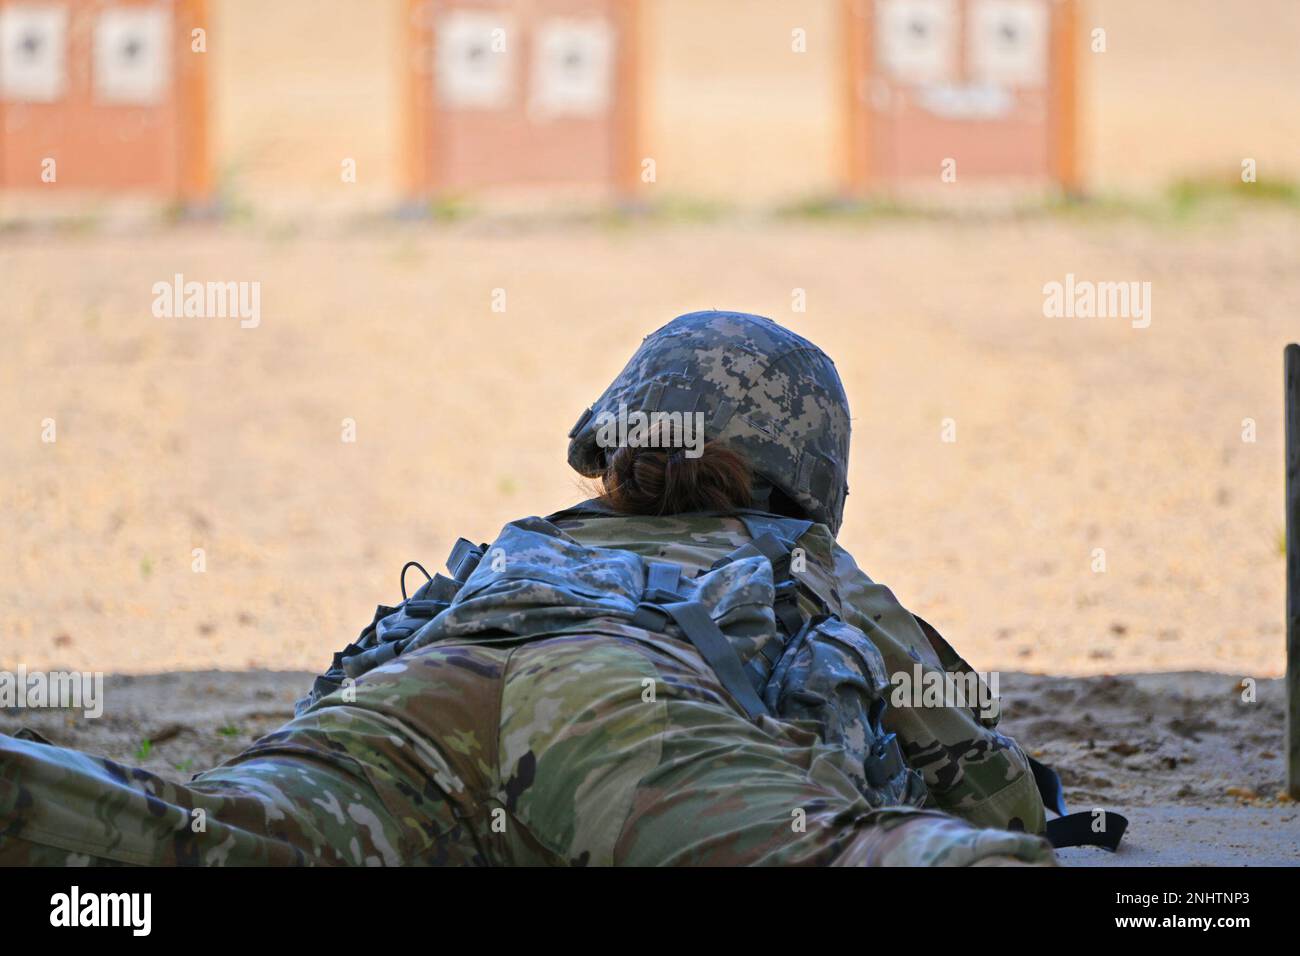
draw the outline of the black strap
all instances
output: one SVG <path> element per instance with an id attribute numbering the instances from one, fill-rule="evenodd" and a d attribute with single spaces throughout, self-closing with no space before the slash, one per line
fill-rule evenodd
<path id="1" fill-rule="evenodd" d="M 1064 799 L 1062 786 L 1059 776 L 1054 769 L 1026 755 L 1030 765 L 1040 796 L 1044 804 L 1048 809 L 1061 816 L 1065 816 L 1068 812 Z"/>
<path id="2" fill-rule="evenodd" d="M 773 608 L 779 627 L 779 638 L 766 642 L 759 653 L 753 656 L 744 667 L 756 687 L 763 687 L 785 647 L 803 627 L 805 622 L 799 603 L 799 583 L 791 574 L 791 553 L 798 538 L 811 526 L 811 522 L 746 515 L 741 517 L 752 539 L 721 558 L 711 566 L 714 571 L 734 561 L 759 556 L 766 558 L 772 567 L 775 588 Z M 826 608 L 818 596 L 809 590 L 823 613 Z"/>
<path id="3" fill-rule="evenodd" d="M 1102 810 L 1101 830 L 1096 829 L 1097 812 L 1091 811 L 1069 813 L 1065 802 L 1060 778 L 1054 769 L 1026 755 L 1028 760 L 1042 801 L 1047 808 L 1058 814 L 1058 818 L 1046 822 L 1046 836 L 1053 847 L 1097 846 L 1112 852 L 1116 851 L 1128 824 L 1127 818 L 1113 811 Z"/>
<path id="4" fill-rule="evenodd" d="M 778 540 L 787 555 L 796 545 L 798 541 L 813 525 L 812 521 L 785 517 L 749 510 L 741 510 L 736 513 L 736 517 L 744 523 L 749 534 L 755 541 L 769 534 Z"/>
<path id="5" fill-rule="evenodd" d="M 1085 846 L 1097 846 L 1112 852 L 1117 849 L 1128 824 L 1126 817 L 1112 811 L 1102 810 L 1102 829 L 1098 832 L 1096 825 L 1098 818 L 1095 812 L 1083 811 L 1065 815 L 1048 821 L 1046 825 L 1046 836 L 1054 848 Z"/>
<path id="6" fill-rule="evenodd" d="M 864 776 L 870 786 L 879 788 L 887 784 L 908 767 L 895 733 L 885 733 L 881 727 L 878 718 L 872 721 L 872 729 L 876 736 L 876 741 L 864 761 Z"/>
<path id="7" fill-rule="evenodd" d="M 714 568 L 745 558 L 758 556 L 765 557 L 775 568 L 788 560 L 791 551 L 774 534 L 765 533 L 740 546 L 714 564 Z"/>
<path id="8" fill-rule="evenodd" d="M 714 672 L 722 685 L 740 705 L 750 719 L 754 720 L 768 711 L 744 671 L 739 658 L 731 644 L 709 615 L 703 604 L 693 601 L 682 601 L 674 603 L 654 605 L 672 618 L 692 645 L 696 648 Z"/>
<path id="9" fill-rule="evenodd" d="M 768 559 L 772 567 L 775 587 L 774 612 L 786 640 L 794 636 L 803 625 L 804 617 L 799 606 L 799 581 L 791 574 L 790 561 L 793 544 L 789 539 L 780 538 L 772 530 L 765 530 L 746 544 L 742 545 L 714 563 L 713 570 L 737 560 L 760 555 Z M 820 598 L 809 590 L 823 614 L 826 609 Z"/>
<path id="10" fill-rule="evenodd" d="M 632 621 L 633 625 L 648 630 L 661 631 L 669 618 L 675 622 L 685 637 L 699 652 L 724 688 L 733 696 L 752 720 L 767 712 L 733 647 L 700 602 L 683 600 L 678 592 L 683 569 L 676 563 L 646 560 L 646 581 L 642 600 Z"/>

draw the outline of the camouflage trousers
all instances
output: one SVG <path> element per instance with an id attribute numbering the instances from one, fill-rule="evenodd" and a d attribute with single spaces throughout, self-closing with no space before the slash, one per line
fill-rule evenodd
<path id="1" fill-rule="evenodd" d="M 237 757 L 182 786 L 109 760 L 42 743 L 0 736 L 0 864 L 393 865 L 732 865 L 736 864 L 963 865 L 1011 857 L 1028 863 L 1053 861 L 1051 847 L 1034 835 L 973 827 L 948 814 L 912 808 L 872 809 L 854 788 L 840 752 L 794 724 L 743 717 L 690 646 L 668 638 L 648 641 L 584 633 L 514 644 L 437 644 L 401 657 L 329 697 Z"/>

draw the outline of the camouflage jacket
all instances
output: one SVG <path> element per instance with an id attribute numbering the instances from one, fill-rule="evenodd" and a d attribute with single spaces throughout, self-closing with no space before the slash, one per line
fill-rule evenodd
<path id="1" fill-rule="evenodd" d="M 1045 810 L 1026 755 L 1013 739 L 997 731 L 998 716 L 973 706 L 891 706 L 882 717 L 886 729 L 897 734 L 909 765 L 921 773 L 930 794 L 930 804 L 981 826 L 1018 829 L 1040 834 L 1045 828 Z M 822 524 L 814 524 L 797 542 L 807 556 L 802 568 L 793 575 L 839 617 L 866 633 L 880 652 L 890 676 L 944 672 L 966 680 L 979 680 L 971 668 L 939 634 L 904 608 L 888 588 L 871 580 Z M 750 540 L 743 524 L 734 518 L 703 516 L 636 517 L 628 516 L 559 518 L 555 524 L 571 537 L 587 546 L 628 550 L 647 558 L 676 562 L 690 571 L 705 572 L 722 556 Z M 801 597 L 804 613 L 815 613 L 811 602 Z"/>
<path id="2" fill-rule="evenodd" d="M 681 642 L 635 625 L 631 619 L 643 586 L 642 560 L 675 563 L 689 576 L 715 582 L 704 601 L 741 661 L 751 661 L 775 635 L 772 574 L 762 574 L 764 562 L 738 562 L 732 575 L 708 574 L 718 561 L 751 540 L 744 523 L 735 517 L 704 515 L 652 517 L 559 514 L 552 524 L 533 517 L 509 524 L 444 611 L 399 643 L 407 651 L 438 642 L 511 643 L 564 634 L 599 633 L 651 643 L 680 658 Z M 884 731 L 896 734 L 907 764 L 924 779 L 927 806 L 950 812 L 978 826 L 1044 833 L 1046 813 L 1027 757 L 1013 739 L 997 732 L 997 709 L 957 701 L 892 695 L 881 721 Z M 933 628 L 907 611 L 887 588 L 870 580 L 822 524 L 812 524 L 796 541 L 803 558 L 791 574 L 799 583 L 800 613 L 806 618 L 827 611 L 865 634 L 878 651 L 888 681 L 923 683 L 953 679 L 988 692 L 972 669 Z M 397 652 L 394 645 L 380 645 L 365 653 L 374 666 Z"/>

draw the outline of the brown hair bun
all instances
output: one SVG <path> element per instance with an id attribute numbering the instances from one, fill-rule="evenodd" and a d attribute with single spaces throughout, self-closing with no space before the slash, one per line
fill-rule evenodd
<path id="1" fill-rule="evenodd" d="M 711 442 L 704 445 L 698 458 L 688 457 L 683 448 L 668 448 L 619 446 L 610 454 L 604 475 L 601 500 L 615 511 L 626 514 L 665 515 L 699 511 L 726 511 L 749 507 L 752 502 L 752 474 L 746 458 L 724 446 Z"/>

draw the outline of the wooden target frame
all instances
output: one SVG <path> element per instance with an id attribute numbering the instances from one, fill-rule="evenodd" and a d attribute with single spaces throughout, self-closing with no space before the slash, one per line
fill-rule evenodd
<path id="1" fill-rule="evenodd" d="M 196 205 L 209 199 L 211 188 L 209 153 L 207 53 L 191 53 L 192 30 L 208 28 L 208 0 L 42 0 L 39 5 L 19 0 L 0 0 L 0 11 L 25 8 L 61 11 L 64 21 L 61 80 L 57 94 L 36 100 L 0 93 L 0 189 L 16 191 L 56 190 L 60 192 L 126 193 L 169 198 Z M 170 15 L 170 29 L 164 37 L 167 75 L 158 91 L 136 95 L 130 88 L 113 90 L 104 78 L 108 72 L 100 61 L 101 32 L 108 33 L 104 16 L 143 10 L 164 10 Z M 55 160 L 53 183 L 41 177 L 47 159 Z"/>
<path id="2" fill-rule="evenodd" d="M 891 148 L 889 118 L 874 101 L 882 68 L 877 51 L 877 7 L 888 0 L 841 0 L 840 18 L 843 28 L 841 91 L 844 147 L 840 178 L 847 192 L 859 195 L 902 180 L 886 152 Z M 1047 112 L 1042 126 L 1044 163 L 1033 175 L 1073 193 L 1080 189 L 1077 83 L 1078 0 L 1041 0 L 1047 12 L 1046 79 L 1042 89 Z M 952 0 L 960 18 L 957 48 L 956 73 L 964 77 L 969 66 L 965 34 L 974 0 Z M 1025 171 L 1011 167 L 1007 176 L 1021 175 Z M 981 171 L 974 178 L 989 178 L 991 174 Z M 939 171 L 937 162 L 932 173 L 937 178 Z M 990 132 L 996 125 L 996 120 L 990 122 Z"/>
<path id="3" fill-rule="evenodd" d="M 404 5 L 406 49 L 400 63 L 404 91 L 404 187 L 408 198 L 418 201 L 442 194 L 500 187 L 567 186 L 606 188 L 618 196 L 632 193 L 639 180 L 638 48 L 640 0 L 408 0 Z M 613 34 L 607 111 L 603 117 L 561 117 L 538 122 L 529 111 L 536 77 L 538 37 L 548 20 L 604 18 Z M 508 25 L 512 59 L 508 97 L 496 109 L 460 110 L 446 103 L 444 79 L 438 75 L 439 26 L 458 13 L 501 16 Z M 567 155 L 577 174 L 566 176 L 563 140 L 568 136 L 578 143 Z"/>

